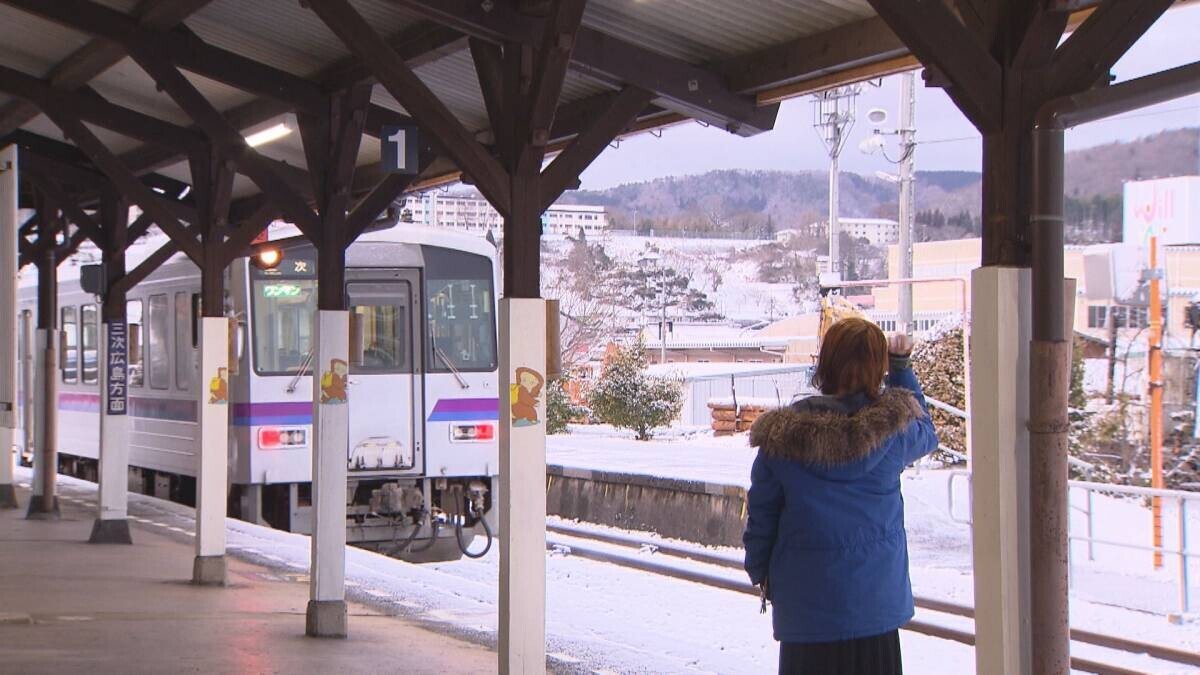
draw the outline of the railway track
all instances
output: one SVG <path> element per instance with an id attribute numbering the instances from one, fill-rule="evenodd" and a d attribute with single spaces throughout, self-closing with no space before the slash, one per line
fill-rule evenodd
<path id="1" fill-rule="evenodd" d="M 571 555 L 758 597 L 758 589 L 748 582 L 698 570 L 669 565 L 642 557 L 635 557 L 617 551 L 581 546 L 575 542 L 556 539 L 552 536 L 547 539 L 547 548 L 566 547 Z M 742 561 L 734 557 L 664 542 L 641 539 L 635 536 L 573 527 L 556 523 L 547 523 L 548 534 L 594 541 L 613 546 L 642 550 L 647 549 L 662 555 L 725 568 L 742 570 Z M 1200 668 L 1200 654 L 1172 648 L 1073 628 L 1070 634 L 1074 642 L 1135 654 L 1144 654 L 1156 659 L 1191 668 Z M 975 646 L 975 635 L 969 631 L 914 619 L 905 626 L 905 630 Z M 914 597 L 916 606 L 928 611 L 969 619 L 974 619 L 974 609 L 969 606 L 930 598 Z M 1072 669 L 1106 675 L 1138 674 L 1144 672 L 1073 656 L 1070 661 Z"/>

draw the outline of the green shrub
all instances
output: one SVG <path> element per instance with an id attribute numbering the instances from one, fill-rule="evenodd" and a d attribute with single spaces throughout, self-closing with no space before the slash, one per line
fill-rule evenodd
<path id="1" fill-rule="evenodd" d="M 644 343 L 640 339 L 636 344 L 618 350 L 604 367 L 601 375 L 589 395 L 590 408 L 599 421 L 620 428 L 633 430 L 638 440 L 650 440 L 653 429 L 670 424 L 678 415 L 682 406 L 682 388 L 678 383 L 664 378 L 649 376 L 645 371 L 647 361 Z"/>

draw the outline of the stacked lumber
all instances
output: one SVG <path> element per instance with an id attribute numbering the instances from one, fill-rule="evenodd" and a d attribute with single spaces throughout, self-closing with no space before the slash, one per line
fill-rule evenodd
<path id="1" fill-rule="evenodd" d="M 748 431 L 759 416 L 776 406 L 758 402 L 735 406 L 731 401 L 709 401 L 708 405 L 712 414 L 712 428 L 716 435 L 730 435 L 736 433 Z"/>

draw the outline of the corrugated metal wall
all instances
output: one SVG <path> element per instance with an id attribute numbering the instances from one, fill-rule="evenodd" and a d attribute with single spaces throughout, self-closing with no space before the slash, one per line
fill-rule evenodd
<path id="1" fill-rule="evenodd" d="M 684 383 L 685 399 L 679 422 L 686 426 L 708 426 L 711 422 L 711 414 L 707 404 L 712 398 L 732 398 L 735 388 L 739 401 L 747 399 L 772 399 L 787 405 L 795 396 L 813 393 L 810 387 L 813 366 L 804 365 L 735 375 L 708 376 L 685 378 Z"/>

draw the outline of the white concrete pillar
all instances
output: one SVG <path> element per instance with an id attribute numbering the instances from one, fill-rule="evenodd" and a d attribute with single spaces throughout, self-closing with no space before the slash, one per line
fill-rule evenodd
<path id="1" fill-rule="evenodd" d="M 18 424 L 16 330 L 17 305 L 16 300 L 18 265 L 17 253 L 18 223 L 18 154 L 15 145 L 0 149 L 0 318 L 0 412 L 0 508 L 18 508 L 13 479 L 13 468 L 16 433 Z"/>
<path id="2" fill-rule="evenodd" d="M 340 310 L 319 310 L 316 319 L 316 349 L 312 369 L 313 377 L 314 435 L 312 479 L 312 518 L 310 597 L 306 614 L 306 634 L 315 637 L 346 637 L 348 632 L 345 587 L 346 509 L 349 447 L 349 394 L 348 390 L 349 312 Z"/>
<path id="3" fill-rule="evenodd" d="M 44 426 L 45 411 L 43 403 L 46 399 L 45 389 L 49 378 L 45 377 L 45 343 L 49 339 L 47 330 L 40 328 L 35 328 L 33 332 L 34 336 L 34 341 L 31 346 L 33 365 L 32 381 L 33 385 L 31 405 L 35 444 L 31 458 L 32 464 L 31 497 L 41 497 L 43 482 L 42 478 L 43 464 L 40 451 Z"/>
<path id="4" fill-rule="evenodd" d="M 228 460 L 229 449 L 228 438 L 229 418 L 228 405 L 229 321 L 224 317 L 205 317 L 200 320 L 200 384 L 198 388 L 199 434 L 196 491 L 196 553 L 193 572 L 193 583 L 204 585 L 224 585 L 226 581 L 225 550 L 226 546 L 225 521 L 227 510 Z"/>
<path id="5" fill-rule="evenodd" d="M 976 653 L 976 668 L 979 675 L 1029 673 L 1031 669 L 1029 520 L 1029 435 L 1027 429 L 1029 414 L 1029 347 L 1031 336 L 1031 271 L 1023 268 L 983 267 L 972 274 L 971 406 L 972 498 Z"/>
<path id="6" fill-rule="evenodd" d="M 36 414 L 37 406 L 35 402 L 38 388 L 35 382 L 35 370 L 37 361 L 36 332 L 32 313 L 24 316 L 19 325 L 23 335 L 21 341 L 23 348 L 19 354 L 22 389 L 21 394 L 23 407 L 21 424 L 23 431 L 24 450 L 32 456 L 36 440 L 37 419 Z"/>
<path id="7" fill-rule="evenodd" d="M 99 494 L 98 512 L 89 542 L 132 544 L 127 515 L 128 463 L 127 372 L 128 339 L 126 321 L 104 321 L 100 344 L 99 372 L 101 397 L 100 407 Z"/>
<path id="8" fill-rule="evenodd" d="M 499 673 L 514 674 L 545 673 L 545 610 L 546 432 L 545 428 L 546 302 L 540 299 L 505 298 L 500 301 L 500 516 L 501 520 L 499 626 Z"/>

